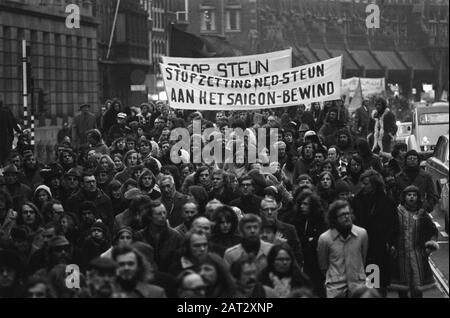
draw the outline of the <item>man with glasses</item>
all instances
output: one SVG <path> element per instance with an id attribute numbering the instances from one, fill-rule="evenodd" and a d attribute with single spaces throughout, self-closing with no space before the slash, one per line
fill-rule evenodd
<path id="1" fill-rule="evenodd" d="M 287 243 L 292 249 L 294 253 L 296 259 L 299 266 L 302 267 L 303 263 L 303 257 L 301 245 L 296 230 L 294 226 L 283 222 L 278 219 L 278 215 L 281 208 L 281 203 L 276 201 L 274 198 L 265 197 L 261 202 L 260 209 L 260 214 L 263 221 L 270 221 L 274 222 L 277 228 L 276 236 L 286 239 Z"/>
<path id="2" fill-rule="evenodd" d="M 254 214 L 259 215 L 260 213 L 259 209 L 261 205 L 262 198 L 254 194 L 255 191 L 253 178 L 249 175 L 245 175 L 239 179 L 239 183 L 240 197 L 230 202 L 230 205 L 238 208 L 245 214 L 251 213 Z"/>
<path id="3" fill-rule="evenodd" d="M 337 200 L 329 207 L 328 214 L 328 221 L 331 228 L 321 235 L 318 242 L 318 254 L 319 266 L 326 277 L 325 281 L 326 293 L 328 298 L 343 298 L 350 297 L 353 291 L 364 285 L 366 281 L 365 266 L 366 257 L 368 249 L 368 236 L 366 230 L 353 224 L 352 215 L 349 203 L 345 201 Z"/>
<path id="4" fill-rule="evenodd" d="M 74 194 L 69 198 L 66 206 L 67 210 L 75 212 L 80 211 L 81 204 L 86 201 L 90 201 L 94 203 L 96 207 L 99 216 L 102 220 L 107 226 L 111 234 L 112 232 L 114 217 L 112 211 L 112 204 L 111 200 L 102 190 L 97 187 L 97 182 L 95 177 L 92 172 L 86 171 L 81 178 L 81 188 Z"/>

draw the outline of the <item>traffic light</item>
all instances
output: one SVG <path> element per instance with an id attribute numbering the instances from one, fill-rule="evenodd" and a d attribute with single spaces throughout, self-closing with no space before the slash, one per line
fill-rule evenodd
<path id="1" fill-rule="evenodd" d="M 37 108 L 38 114 L 46 113 L 48 105 L 49 104 L 48 97 L 48 93 L 41 89 L 39 89 L 38 92 L 38 110 Z"/>

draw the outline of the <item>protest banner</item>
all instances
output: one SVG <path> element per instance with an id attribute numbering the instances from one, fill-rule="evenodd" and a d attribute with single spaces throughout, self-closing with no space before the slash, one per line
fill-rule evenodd
<path id="1" fill-rule="evenodd" d="M 353 98 L 357 89 L 360 81 L 361 82 L 362 94 L 365 98 L 375 95 L 383 93 L 385 90 L 385 78 L 363 78 L 354 77 L 342 80 L 342 90 L 341 88 L 342 94 L 348 95 Z"/>
<path id="2" fill-rule="evenodd" d="M 222 58 L 183 58 L 162 56 L 162 63 L 168 66 L 175 67 L 198 73 L 222 77 L 230 77 L 228 78 L 239 77 L 254 76 L 262 74 L 271 73 L 277 71 L 289 69 L 292 67 L 292 49 L 289 49 L 281 51 L 256 55 L 242 56 Z"/>
<path id="3" fill-rule="evenodd" d="M 161 68 L 169 103 L 172 108 L 181 109 L 210 110 L 253 110 L 267 108 L 283 107 L 339 99 L 341 95 L 341 72 L 342 56 L 315 63 L 266 74 L 239 78 L 226 78 L 203 74 L 161 64 Z"/>

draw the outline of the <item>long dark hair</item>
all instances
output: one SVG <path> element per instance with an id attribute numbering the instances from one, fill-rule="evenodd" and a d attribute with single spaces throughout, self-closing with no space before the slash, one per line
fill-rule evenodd
<path id="1" fill-rule="evenodd" d="M 218 297 L 222 298 L 229 297 L 233 297 L 236 289 L 236 285 L 223 259 L 219 256 L 213 253 L 208 253 L 200 256 L 198 262 L 198 270 L 200 270 L 201 265 L 207 264 L 212 266 L 216 269 L 217 275 L 217 282 L 216 286 L 219 288 L 215 290 L 221 294 L 215 294 L 213 289 L 211 292 L 212 294 L 208 297 Z"/>

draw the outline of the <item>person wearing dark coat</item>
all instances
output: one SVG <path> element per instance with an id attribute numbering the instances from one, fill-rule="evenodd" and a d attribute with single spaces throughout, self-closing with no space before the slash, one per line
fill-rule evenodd
<path id="1" fill-rule="evenodd" d="M 3 138 L 0 138 L 0 168 L 5 164 L 11 153 L 14 137 L 14 131 L 20 133 L 21 131 L 14 116 L 9 108 L 0 101 L 0 136 Z"/>
<path id="2" fill-rule="evenodd" d="M 338 119 L 338 112 L 337 108 L 333 107 L 328 111 L 328 112 L 325 123 L 323 125 L 320 129 L 319 133 L 317 134 L 319 135 L 324 139 L 324 143 L 328 148 L 332 145 L 336 144 L 336 135 L 339 129 L 342 128 L 342 125 Z"/>
<path id="3" fill-rule="evenodd" d="M 367 169 L 371 168 L 379 172 L 381 172 L 382 168 L 380 157 L 372 152 L 370 149 L 370 145 L 366 139 L 358 139 L 356 142 L 356 148 L 358 153 L 359 153 L 363 160 L 363 171 L 367 170 Z"/>
<path id="4" fill-rule="evenodd" d="M 405 160 L 405 166 L 402 172 L 396 175 L 396 198 L 399 198 L 403 190 L 410 185 L 414 185 L 418 187 L 423 196 L 423 207 L 426 212 L 431 213 L 438 202 L 439 198 L 434 184 L 431 175 L 420 167 L 420 158 L 418 154 L 415 150 L 411 150 L 406 153 Z"/>
<path id="5" fill-rule="evenodd" d="M 117 114 L 121 112 L 121 107 L 122 109 L 121 102 L 118 100 L 113 100 L 111 104 L 111 106 L 106 112 L 103 117 L 103 129 L 105 133 L 108 133 L 113 125 L 117 122 L 116 121 Z"/>
<path id="6" fill-rule="evenodd" d="M 108 229 L 104 223 L 100 219 L 91 226 L 89 236 L 85 240 L 82 246 L 82 250 L 83 262 L 87 265 L 94 259 L 99 256 L 110 248 L 109 233 Z"/>
<path id="7" fill-rule="evenodd" d="M 156 201 L 151 203 L 150 209 L 143 217 L 144 227 L 145 228 L 135 233 L 134 237 L 134 241 L 141 241 L 150 245 L 154 248 L 155 256 L 155 261 L 161 271 L 167 271 L 181 250 L 184 239 L 182 235 L 168 225 L 167 218 L 167 211 L 165 207 L 161 202 Z"/>
<path id="8" fill-rule="evenodd" d="M 90 105 L 86 104 L 82 104 L 79 109 L 81 113 L 74 118 L 72 125 L 72 131 L 73 143 L 75 147 L 79 147 L 87 143 L 87 137 L 86 132 L 92 129 L 96 129 L 96 119 L 94 114 L 89 111 Z"/>
<path id="9" fill-rule="evenodd" d="M 317 255 L 317 245 L 320 235 L 328 229 L 324 216 L 323 208 L 320 199 L 316 194 L 309 190 L 305 190 L 297 189 L 294 195 L 295 208 L 293 207 L 292 212 L 285 216 L 285 222 L 293 225 L 296 229 L 301 244 L 304 257 L 304 264 L 303 271 L 311 280 L 316 294 L 321 297 L 325 297 L 325 292 L 324 285 L 325 277 L 321 272 L 319 267 Z"/>
<path id="10" fill-rule="evenodd" d="M 361 106 L 362 107 L 357 108 L 354 114 L 354 117 L 353 130 L 356 136 L 357 137 L 366 139 L 369 133 L 370 111 L 369 113 L 368 105 L 368 101 L 364 100 Z"/>
<path id="11" fill-rule="evenodd" d="M 439 235 L 436 226 L 430 216 L 422 207 L 421 193 L 418 187 L 411 185 L 403 190 L 400 204 L 397 209 L 397 216 L 399 224 L 399 232 L 394 244 L 393 257 L 393 270 L 390 288 L 398 291 L 401 298 L 407 298 L 409 291 L 412 298 L 422 298 L 424 291 L 435 287 L 435 283 L 429 262 L 429 255 L 438 249 L 440 245 L 435 241 Z"/>
<path id="12" fill-rule="evenodd" d="M 68 199 L 67 204 L 64 208 L 70 211 L 79 211 L 81 204 L 85 201 L 92 201 L 95 205 L 98 213 L 103 222 L 106 224 L 111 234 L 112 233 L 114 220 L 112 204 L 110 199 L 103 191 L 98 188 L 96 183 L 95 176 L 91 173 L 86 172 L 81 179 L 81 189 L 79 190 Z"/>
<path id="13" fill-rule="evenodd" d="M 304 258 L 301 244 L 294 226 L 290 224 L 283 222 L 278 219 L 278 214 L 281 206 L 280 202 L 266 196 L 261 202 L 260 209 L 260 214 L 263 221 L 274 221 L 277 228 L 277 231 L 292 249 L 295 257 L 295 260 L 301 269 L 303 266 Z"/>
<path id="14" fill-rule="evenodd" d="M 259 210 L 262 198 L 254 194 L 254 180 L 250 175 L 245 175 L 239 179 L 240 191 L 240 195 L 238 198 L 231 201 L 230 205 L 238 208 L 245 214 L 250 213 L 254 214 L 259 215 Z"/>
<path id="15" fill-rule="evenodd" d="M 295 185 L 297 183 L 297 179 L 300 175 L 304 174 L 308 174 L 309 171 L 312 166 L 314 159 L 314 148 L 313 143 L 309 142 L 307 142 L 302 146 L 301 151 L 300 157 L 295 165 L 293 177 L 293 181 Z"/>
<path id="16" fill-rule="evenodd" d="M 399 227 L 395 202 L 386 194 L 385 185 L 382 176 L 374 170 L 368 170 L 361 175 L 362 189 L 352 200 L 352 206 L 355 216 L 355 224 L 367 230 L 369 238 L 369 244 L 366 265 L 373 264 L 379 265 L 380 273 L 380 293 L 386 297 L 387 290 L 386 289 L 390 281 L 390 273 L 389 254 L 399 232 Z"/>
<path id="17" fill-rule="evenodd" d="M 11 165 L 6 166 L 3 172 L 4 178 L 4 185 L 0 184 L 0 189 L 2 186 L 4 190 L 7 191 L 12 198 L 14 203 L 16 204 L 20 201 L 24 199 L 30 200 L 32 196 L 32 190 L 28 186 L 24 184 L 19 182 L 19 171 L 14 164 L 9 164 Z"/>
<path id="18" fill-rule="evenodd" d="M 241 237 L 237 234 L 238 222 L 238 218 L 236 214 L 233 209 L 229 206 L 221 206 L 214 211 L 212 218 L 214 225 L 212 229 L 212 234 L 209 240 L 211 243 L 215 245 L 219 255 L 223 257 L 226 250 L 231 247 L 241 243 Z"/>
<path id="19" fill-rule="evenodd" d="M 161 201 L 166 208 L 168 214 L 167 216 L 171 227 L 176 227 L 183 223 L 182 210 L 183 206 L 187 201 L 188 197 L 175 190 L 175 183 L 173 177 L 168 175 L 164 175 L 159 182 L 159 187 L 161 191 Z"/>

